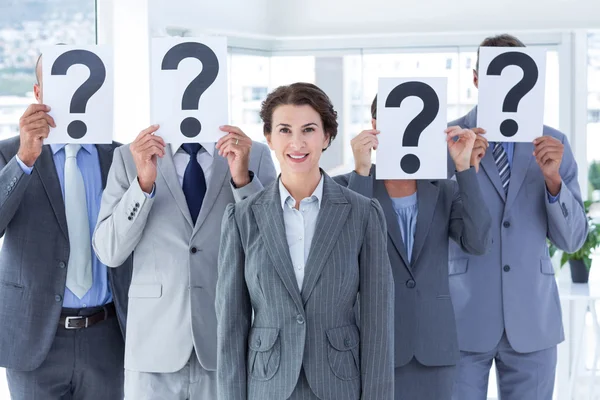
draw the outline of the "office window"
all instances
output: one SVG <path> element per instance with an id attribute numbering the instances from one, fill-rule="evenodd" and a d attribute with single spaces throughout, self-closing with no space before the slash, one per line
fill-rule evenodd
<path id="1" fill-rule="evenodd" d="M 34 67 L 41 47 L 58 43 L 77 44 L 92 44 L 96 43 L 95 18 L 95 0 L 57 0 L 50 2 L 46 0 L 5 0 L 0 3 L 0 139 L 18 135 L 18 120 L 29 104 L 35 101 L 33 95 L 33 86 L 35 82 Z"/>
<path id="2" fill-rule="evenodd" d="M 600 31 L 596 31 L 588 34 L 588 105 L 587 144 L 587 158 L 589 165 L 589 176 L 588 191 L 590 199 L 600 202 L 600 179 L 597 179 L 599 169 L 596 165 L 600 160 Z"/>

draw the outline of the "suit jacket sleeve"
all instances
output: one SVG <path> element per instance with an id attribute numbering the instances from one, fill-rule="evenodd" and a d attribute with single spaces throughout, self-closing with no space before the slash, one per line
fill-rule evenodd
<path id="1" fill-rule="evenodd" d="M 222 221 L 221 238 L 218 266 L 218 276 L 215 307 L 217 318 L 217 400 L 245 400 L 247 396 L 247 374 L 246 370 L 247 344 L 252 312 L 249 295 L 244 276 L 245 260 L 244 250 L 241 242 L 240 233 L 235 218 L 235 204 L 228 204 Z"/>
<path id="2" fill-rule="evenodd" d="M 347 174 L 337 176 L 333 178 L 335 182 L 349 189 L 366 197 L 371 198 L 373 197 L 373 177 L 370 175 L 366 177 L 358 174 L 354 171 Z"/>
<path id="3" fill-rule="evenodd" d="M 456 179 L 457 183 L 453 201 L 450 216 L 449 232 L 452 239 L 461 246 L 462 250 L 469 253 L 477 255 L 485 254 L 489 248 L 491 240 L 491 217 L 482 195 L 476 176 L 475 168 L 471 167 L 470 169 L 456 173 Z"/>
<path id="4" fill-rule="evenodd" d="M 557 247 L 566 252 L 572 253 L 580 249 L 587 237 L 588 229 L 587 217 L 584 210 L 578 179 L 578 168 L 569 144 L 565 137 L 563 137 L 564 153 L 560 169 L 560 174 L 562 178 L 561 188 L 559 194 L 558 201 L 551 203 L 546 195 L 545 198 L 546 208 L 548 219 L 548 231 L 547 236 Z"/>
<path id="5" fill-rule="evenodd" d="M 241 188 L 236 188 L 232 186 L 232 190 L 234 197 L 236 203 L 244 199 L 253 194 L 260 192 L 266 186 L 267 186 L 276 179 L 277 174 L 275 168 L 270 152 L 269 148 L 265 146 L 261 146 L 262 150 L 257 171 L 255 172 L 254 177 L 250 183 Z"/>
<path id="6" fill-rule="evenodd" d="M 3 236 L 5 231 L 15 214 L 24 196 L 30 180 L 32 176 L 23 172 L 15 157 L 13 157 L 7 162 L 4 155 L 0 150 L 0 237 Z"/>
<path id="7" fill-rule="evenodd" d="M 393 313 L 394 293 L 393 278 L 387 249 L 385 216 L 377 200 L 371 200 L 369 215 L 364 238 L 359 257 L 360 277 L 360 327 L 361 337 L 360 348 L 361 360 L 362 400 L 394 399 L 394 384 L 393 368 L 394 340 L 394 317 Z"/>
<path id="8" fill-rule="evenodd" d="M 99 260 L 109 267 L 117 267 L 122 265 L 140 241 L 154 198 L 148 198 L 141 189 L 136 174 L 132 179 L 128 179 L 123 152 L 130 149 L 122 147 L 115 149 L 112 163 L 107 180 L 106 188 L 103 193 L 98 219 L 93 238 L 92 243 Z"/>

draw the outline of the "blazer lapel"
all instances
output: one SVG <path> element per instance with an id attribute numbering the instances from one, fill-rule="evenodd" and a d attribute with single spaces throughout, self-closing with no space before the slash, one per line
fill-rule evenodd
<path id="1" fill-rule="evenodd" d="M 299 309 L 303 309 L 303 304 L 295 275 L 287 241 L 278 185 L 278 179 L 271 186 L 266 188 L 261 197 L 252 207 L 253 212 L 265 247 L 279 276 L 287 290 Z"/>
<path id="2" fill-rule="evenodd" d="M 411 266 L 414 267 L 427 238 L 434 212 L 436 207 L 439 188 L 429 181 L 421 180 L 417 182 L 417 199 L 418 211 L 415 236 L 412 254 Z"/>
<path id="3" fill-rule="evenodd" d="M 174 164 L 171 147 L 169 143 L 165 149 L 165 153 L 164 157 L 158 159 L 158 169 L 161 173 L 166 184 L 175 199 L 176 203 L 180 209 L 192 229 L 193 225 L 190 212 L 182 189 L 177 174 Z"/>
<path id="4" fill-rule="evenodd" d="M 505 203 L 506 201 L 506 194 L 504 190 L 497 166 L 493 156 L 493 150 L 490 145 L 490 147 L 481 161 L 480 165 L 487 175 L 500 196 Z"/>
<path id="5" fill-rule="evenodd" d="M 48 197 L 57 219 L 60 227 L 68 241 L 68 231 L 66 217 L 65 206 L 59 179 L 56 170 L 51 149 L 49 145 L 44 145 L 40 156 L 35 165 L 34 169 L 38 174 Z"/>
<path id="6" fill-rule="evenodd" d="M 306 303 L 312 292 L 321 274 L 327 260 L 336 243 L 339 236 L 346 222 L 351 207 L 341 190 L 338 184 L 333 181 L 327 174 L 323 173 L 324 180 L 323 185 L 323 196 L 314 235 L 311 243 L 310 250 L 306 265 L 304 281 L 302 289 L 302 301 Z"/>
<path id="7" fill-rule="evenodd" d="M 210 183 L 207 181 L 207 190 L 194 228 L 193 235 L 197 232 L 205 221 L 214 205 L 221 190 L 222 190 L 223 184 L 229 172 L 227 160 L 218 154 L 217 150 L 215 150 L 213 158 L 212 171 Z"/>
<path id="8" fill-rule="evenodd" d="M 532 154 L 534 150 L 534 147 L 532 143 L 515 143 L 511 171 L 510 180 L 508 186 L 508 192 L 506 206 L 510 206 L 516 197 L 519 190 L 524 181 L 531 162 L 534 157 Z"/>
<path id="9" fill-rule="evenodd" d="M 114 147 L 110 145 L 96 145 L 98 153 L 101 172 L 102 188 L 105 188 L 109 171 L 112 163 L 112 159 L 114 150 Z"/>
<path id="10" fill-rule="evenodd" d="M 412 276 L 412 270 L 409 268 L 410 262 L 407 255 L 406 246 L 403 240 L 398 223 L 398 218 L 394 210 L 391 199 L 387 191 L 383 180 L 375 180 L 374 185 L 374 196 L 379 202 L 383 210 L 386 220 L 388 234 L 396 250 L 403 260 L 405 266 Z"/>

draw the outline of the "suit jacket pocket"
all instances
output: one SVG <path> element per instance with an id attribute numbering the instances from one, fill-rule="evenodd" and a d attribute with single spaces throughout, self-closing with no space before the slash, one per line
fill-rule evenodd
<path id="1" fill-rule="evenodd" d="M 542 258 L 541 261 L 541 273 L 544 274 L 551 275 L 555 275 L 554 267 L 550 258 Z"/>
<path id="2" fill-rule="evenodd" d="M 279 328 L 252 328 L 249 337 L 249 342 L 248 369 L 252 378 L 261 381 L 267 381 L 273 378 L 279 368 L 281 355 L 281 348 L 279 337 Z"/>
<path id="3" fill-rule="evenodd" d="M 359 349 L 360 335 L 356 325 L 350 325 L 331 329 L 326 332 L 329 344 L 328 353 L 328 360 L 332 371 L 335 376 L 342 380 L 350 380 L 360 378 L 360 372 Z"/>
<path id="4" fill-rule="evenodd" d="M 468 268 L 468 259 L 466 258 L 460 258 L 462 259 L 449 260 L 449 275 L 454 275 L 463 274 L 467 272 Z"/>
<path id="5" fill-rule="evenodd" d="M 160 298 L 162 295 L 162 285 L 159 283 L 152 284 L 131 284 L 129 291 L 129 298 Z"/>

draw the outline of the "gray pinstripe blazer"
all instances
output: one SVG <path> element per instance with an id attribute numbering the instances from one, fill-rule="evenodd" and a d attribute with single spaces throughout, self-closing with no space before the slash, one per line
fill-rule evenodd
<path id="1" fill-rule="evenodd" d="M 227 208 L 223 220 L 216 299 L 218 327 L 218 400 L 277 400 L 286 399 L 293 393 L 302 367 L 314 393 L 322 400 L 393 399 L 393 280 L 387 250 L 385 218 L 377 201 L 368 199 L 342 187 L 325 174 L 322 205 L 305 271 L 305 278 L 302 290 L 298 290 L 287 243 L 277 180 L 260 193 Z M 356 319 L 354 308 L 360 293 L 360 324 Z"/>

